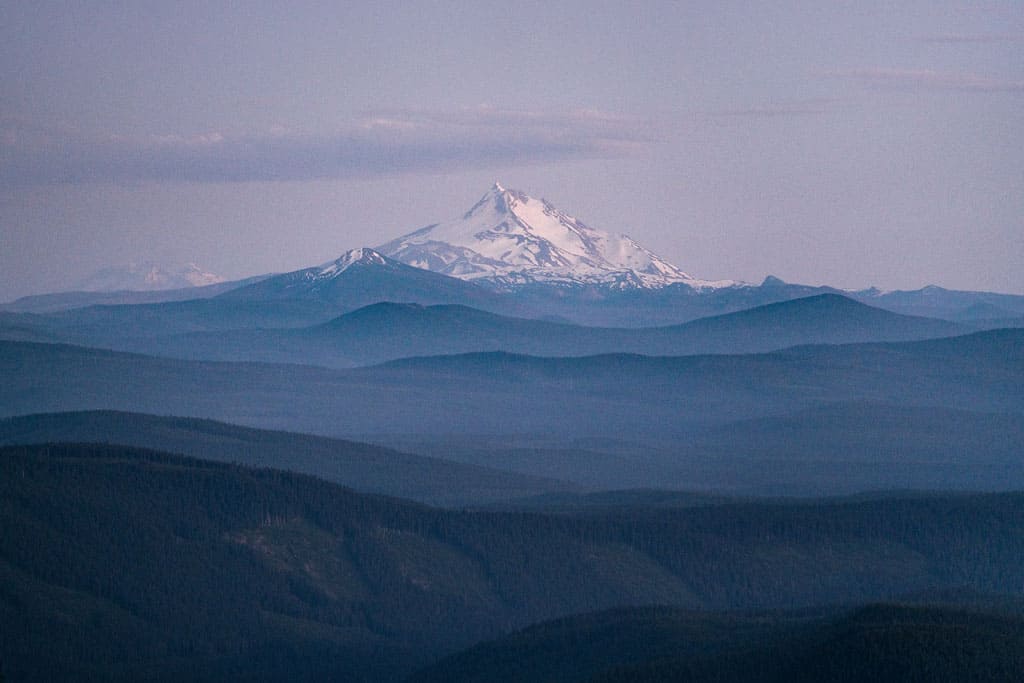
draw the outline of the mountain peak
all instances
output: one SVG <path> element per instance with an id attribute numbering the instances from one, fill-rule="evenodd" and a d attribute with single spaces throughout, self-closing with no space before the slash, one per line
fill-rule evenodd
<path id="1" fill-rule="evenodd" d="M 355 265 L 387 265 L 391 260 L 372 248 L 360 247 L 348 251 L 335 260 L 322 265 L 316 274 L 317 278 L 334 277 Z"/>
<path id="2" fill-rule="evenodd" d="M 544 201 L 496 183 L 459 219 L 425 227 L 378 247 L 380 252 L 407 264 L 467 280 L 474 280 L 504 288 L 539 282 L 569 285 L 600 285 L 618 288 L 656 288 L 678 283 L 703 288 L 734 285 L 730 282 L 714 283 L 695 279 L 624 235 L 594 229 Z"/>
<path id="3" fill-rule="evenodd" d="M 490 213 L 509 214 L 514 213 L 517 206 L 528 203 L 534 200 L 523 192 L 505 187 L 499 182 L 495 181 L 491 188 L 461 217 L 465 220 L 481 213 Z"/>

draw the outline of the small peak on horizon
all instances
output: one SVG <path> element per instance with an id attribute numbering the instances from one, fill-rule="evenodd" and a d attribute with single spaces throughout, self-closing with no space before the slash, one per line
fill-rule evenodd
<path id="1" fill-rule="evenodd" d="M 503 192 L 507 190 L 500 182 L 496 180 L 492 186 L 492 190 L 498 192 Z"/>
<path id="2" fill-rule="evenodd" d="M 121 290 L 140 291 L 154 291 L 204 286 L 224 282 L 226 278 L 209 272 L 194 262 L 174 265 L 163 264 L 147 259 L 129 261 L 126 265 L 108 266 L 79 281 L 73 288 L 82 291 L 117 291 Z"/>
<path id="3" fill-rule="evenodd" d="M 333 261 L 321 266 L 317 276 L 333 276 L 342 273 L 351 266 L 358 264 L 363 265 L 386 265 L 389 259 L 370 247 L 357 247 L 349 250 Z"/>
<path id="4" fill-rule="evenodd" d="M 366 247 L 359 247 L 348 250 L 337 260 L 351 263 L 358 262 L 364 262 L 369 261 L 383 263 L 386 258 L 379 252 L 372 248 Z"/>

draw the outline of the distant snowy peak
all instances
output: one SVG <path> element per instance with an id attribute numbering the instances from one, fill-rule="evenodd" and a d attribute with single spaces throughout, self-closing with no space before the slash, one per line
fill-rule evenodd
<path id="1" fill-rule="evenodd" d="M 188 263 L 178 271 L 178 275 L 186 280 L 193 286 L 203 286 L 225 282 L 225 278 L 215 274 L 206 271 L 194 263 Z"/>
<path id="2" fill-rule="evenodd" d="M 385 266 L 395 262 L 372 249 L 363 247 L 350 250 L 334 261 L 321 265 L 315 273 L 313 277 L 317 279 L 328 279 L 336 277 L 353 266 Z"/>
<path id="3" fill-rule="evenodd" d="M 379 252 L 410 265 L 467 280 L 489 281 L 498 286 L 512 286 L 536 282 L 609 285 L 622 288 L 656 288 L 675 283 L 682 283 L 702 289 L 736 285 L 731 281 L 710 282 L 694 278 L 638 244 L 627 236 L 597 230 L 560 211 L 543 199 L 536 199 L 496 183 L 463 217 L 444 223 L 428 226 L 378 247 Z"/>
<path id="4" fill-rule="evenodd" d="M 180 266 L 165 266 L 149 261 L 142 261 L 102 269 L 78 283 L 75 288 L 81 291 L 153 291 L 204 286 L 224 282 L 224 278 L 204 270 L 195 264 L 191 263 Z"/>

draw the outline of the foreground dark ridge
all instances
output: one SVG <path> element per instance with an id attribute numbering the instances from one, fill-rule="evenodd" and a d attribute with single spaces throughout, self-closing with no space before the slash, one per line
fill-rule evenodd
<path id="1" fill-rule="evenodd" d="M 748 504 L 672 510 L 620 510 L 616 514 L 582 517 L 445 511 L 362 494 L 305 476 L 200 461 L 135 449 L 89 444 L 0 448 L 0 657 L 13 680 L 206 677 L 285 679 L 324 677 L 384 680 L 404 674 L 438 656 L 539 620 L 620 605 L 666 604 L 705 609 L 782 608 L 873 600 L 914 591 L 960 587 L 994 594 L 1019 592 L 1024 582 L 1024 494 L 878 500 L 836 504 Z"/>

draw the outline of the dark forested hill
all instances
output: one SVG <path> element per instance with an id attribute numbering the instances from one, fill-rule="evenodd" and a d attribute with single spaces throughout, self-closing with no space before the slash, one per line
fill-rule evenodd
<path id="1" fill-rule="evenodd" d="M 796 612 L 709 613 L 662 607 L 625 609 L 570 617 L 537 625 L 455 655 L 412 676 L 414 683 L 454 681 L 469 683 L 509 683 L 528 680 L 537 683 L 696 681 L 702 683 L 865 681 L 943 683 L 1017 681 L 1024 666 L 1024 614 L 1000 608 L 986 610 L 971 606 L 904 604 L 874 604 L 862 608 Z"/>
<path id="2" fill-rule="evenodd" d="M 405 674 L 439 656 L 537 621 L 621 605 L 665 604 L 708 609 L 792 608 L 827 603 L 864 601 L 915 591 L 961 587 L 996 594 L 1018 593 L 1024 582 L 1024 496 L 1016 494 L 898 499 L 795 505 L 746 504 L 670 510 L 630 510 L 584 517 L 445 511 L 358 493 L 306 476 L 206 462 L 130 448 L 93 445 L 42 445 L 0 449 L 0 659 L 11 680 L 115 678 L 296 680 L 315 678 L 384 680 Z"/>
<path id="3" fill-rule="evenodd" d="M 506 500 L 513 497 L 577 489 L 573 484 L 411 454 L 361 443 L 293 433 L 253 429 L 207 420 L 106 411 L 79 412 L 29 415 L 0 420 L 0 445 L 63 442 L 115 444 L 153 449 L 205 459 L 259 467 L 271 467 L 312 475 L 365 492 L 385 494 L 437 505 L 464 505 Z"/>

